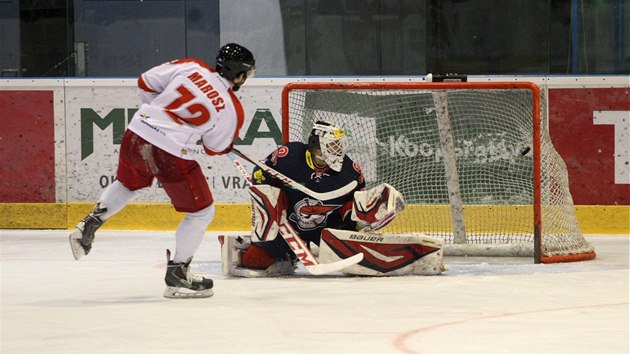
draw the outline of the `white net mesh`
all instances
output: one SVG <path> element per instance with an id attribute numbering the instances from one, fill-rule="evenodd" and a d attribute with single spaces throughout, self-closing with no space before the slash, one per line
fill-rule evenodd
<path id="1" fill-rule="evenodd" d="M 307 88 L 309 84 L 293 84 L 285 93 L 284 119 L 288 121 L 288 140 L 306 141 L 315 120 L 326 120 L 343 126 L 348 136 L 348 155 L 362 167 L 369 188 L 384 182 L 391 184 L 404 195 L 408 206 L 384 231 L 398 233 L 420 232 L 443 238 L 454 252 L 489 255 L 532 255 L 534 247 L 533 125 L 535 93 L 529 86 L 499 84 L 495 87 L 473 88 L 462 82 L 459 86 L 421 83 L 413 86 L 408 83 L 400 85 L 392 84 L 374 86 L 333 84 L 326 88 Z M 565 165 L 551 143 L 545 124 L 541 124 L 541 188 L 542 252 L 544 257 L 590 253 L 594 250 L 583 238 L 575 218 Z M 436 92 L 443 93 L 443 101 L 436 100 Z"/>

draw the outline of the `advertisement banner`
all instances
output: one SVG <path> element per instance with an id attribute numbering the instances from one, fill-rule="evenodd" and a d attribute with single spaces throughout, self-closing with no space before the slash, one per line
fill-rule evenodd
<path id="1" fill-rule="evenodd" d="M 37 203 L 46 202 L 55 203 L 55 153 L 54 136 L 55 132 L 54 119 L 53 90 L 14 90 L 0 91 L 1 122 L 0 127 L 0 154 L 1 158 L 0 175 L 0 203 L 22 202 Z"/>
<path id="2" fill-rule="evenodd" d="M 0 216 L 0 227 L 53 228 L 70 226 L 86 212 L 115 179 L 120 142 L 129 121 L 138 108 L 140 101 L 135 78 L 117 79 L 10 79 L 0 81 Z M 581 227 L 592 232 L 627 233 L 630 198 L 630 94 L 627 76 L 611 77 L 593 77 L 515 78 L 524 81 L 533 81 L 547 92 L 550 137 L 567 166 L 571 191 Z M 385 124 L 379 124 L 349 108 L 337 113 L 343 121 L 350 136 L 361 129 L 374 138 L 349 147 L 349 151 L 361 161 L 367 182 L 374 182 L 385 172 L 380 154 L 400 165 L 399 171 L 410 171 L 409 167 L 423 163 L 437 171 L 444 163 L 434 125 L 423 127 L 424 138 L 418 138 L 415 130 L 404 128 L 402 118 L 393 118 Z M 256 159 L 262 159 L 282 144 L 281 121 L 281 93 L 284 85 L 293 81 L 321 81 L 321 78 L 254 78 L 238 92 L 245 111 L 245 121 L 235 145 L 242 151 Z M 467 160 L 475 168 L 529 157 L 521 141 L 511 141 L 506 134 L 492 134 L 489 128 L 480 128 L 475 134 L 455 136 L 455 155 Z M 227 157 L 208 157 L 199 144 L 197 161 L 201 164 L 218 205 L 225 206 L 219 212 L 243 213 L 239 208 L 249 203 L 246 182 Z M 168 198 L 157 183 L 136 201 L 139 213 L 130 212 L 130 222 L 110 225 L 122 227 L 148 227 L 136 223 L 145 208 L 142 203 L 160 203 L 170 213 Z M 517 190 L 505 190 L 490 200 L 477 200 L 479 204 L 510 202 L 526 203 Z M 402 190 L 413 203 L 447 203 L 446 191 L 429 199 L 416 198 L 412 191 Z M 422 181 L 421 186 L 444 177 L 443 173 Z M 242 225 L 222 225 L 217 221 L 217 227 L 242 229 Z M 506 78 L 483 77 L 483 81 L 502 81 Z M 351 81 L 373 82 L 375 78 L 356 78 Z M 223 219 L 227 223 L 239 219 L 230 214 Z M 528 174 L 520 173 L 509 178 L 531 178 Z M 462 195 L 475 195 L 473 190 L 462 190 Z M 252 165 L 241 161 L 249 171 Z M 424 174 L 414 172 L 413 179 Z M 302 129 L 307 136 L 310 127 Z M 414 120 L 425 116 L 415 114 Z"/>
<path id="3" fill-rule="evenodd" d="M 567 164 L 575 205 L 630 205 L 630 165 L 628 161 L 630 141 L 629 132 L 630 101 L 626 88 L 583 88 L 579 89 L 551 88 L 549 94 L 550 133 L 556 148 Z M 114 181 L 120 141 L 127 124 L 139 106 L 140 101 L 134 80 L 75 80 L 66 82 L 66 154 L 68 182 L 66 199 L 70 202 L 91 202 L 99 197 L 103 189 Z M 249 85 L 238 92 L 244 107 L 246 118 L 240 136 L 235 145 L 254 158 L 261 159 L 274 150 L 281 142 L 281 117 L 280 94 L 283 86 L 270 83 L 266 85 Z M 198 161 L 203 167 L 216 199 L 219 203 L 246 203 L 249 199 L 245 190 L 245 182 L 226 156 L 210 157 L 204 154 L 200 144 Z M 140 198 L 138 202 L 169 202 L 158 183 L 151 188 L 156 192 L 147 193 Z M 378 170 L 370 165 L 363 168 L 368 171 Z M 243 162 L 249 170 L 252 165 Z"/>
<path id="4" fill-rule="evenodd" d="M 569 175 L 571 191 L 575 205 L 630 205 L 630 93 L 627 88 L 560 88 L 549 90 L 550 135 L 556 148 L 566 163 Z"/>

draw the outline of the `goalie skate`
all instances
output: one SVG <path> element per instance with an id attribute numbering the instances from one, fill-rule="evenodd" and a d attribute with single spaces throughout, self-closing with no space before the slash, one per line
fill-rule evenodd
<path id="1" fill-rule="evenodd" d="M 165 278 L 165 282 L 167 286 L 164 292 L 163 296 L 167 298 L 205 298 L 213 296 L 213 283 L 212 279 L 206 278 L 200 275 L 192 273 L 190 269 L 191 257 L 186 262 L 178 263 L 173 262 L 170 258 L 170 250 L 167 250 L 167 269 Z"/>

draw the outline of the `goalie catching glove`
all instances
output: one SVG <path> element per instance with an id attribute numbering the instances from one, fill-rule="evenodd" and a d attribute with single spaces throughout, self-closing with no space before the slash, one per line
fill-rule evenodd
<path id="1" fill-rule="evenodd" d="M 369 190 L 355 192 L 352 210 L 351 219 L 357 222 L 359 227 L 363 231 L 373 231 L 381 229 L 388 225 L 395 217 L 397 213 L 401 212 L 405 208 L 405 203 L 402 194 L 389 184 L 383 183 Z"/>

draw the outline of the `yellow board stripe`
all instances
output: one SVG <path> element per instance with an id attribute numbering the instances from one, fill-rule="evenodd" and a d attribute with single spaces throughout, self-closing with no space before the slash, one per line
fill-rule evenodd
<path id="1" fill-rule="evenodd" d="M 94 204 L 82 203 L 0 203 L 0 229 L 70 229 L 90 211 Z M 175 211 L 170 204 L 156 203 L 135 203 L 129 205 L 122 211 L 107 221 L 102 229 L 118 230 L 133 229 L 152 230 L 175 230 L 184 215 Z M 574 207 L 580 230 L 586 234 L 630 234 L 630 206 L 588 206 L 580 205 Z M 207 230 L 212 231 L 242 231 L 251 229 L 251 210 L 249 204 L 217 204 L 216 216 Z M 471 231 L 483 231 L 487 226 L 468 224 L 475 214 L 494 215 L 503 215 L 495 218 L 495 222 L 500 222 L 505 215 L 512 216 L 514 220 L 531 220 L 531 206 L 466 206 L 465 211 L 466 222 Z M 402 223 L 413 214 L 422 215 L 426 220 L 418 220 L 436 225 L 443 225 L 443 229 L 450 229 L 449 205 L 408 205 L 406 210 L 394 222 L 393 227 Z M 521 227 L 524 233 L 532 227 L 526 222 Z"/>
<path id="2" fill-rule="evenodd" d="M 9 229 L 70 229 L 91 211 L 93 204 L 79 203 L 58 204 L 54 203 L 0 203 L 0 228 Z M 133 203 L 111 218 L 103 225 L 103 229 L 118 230 L 131 230 L 135 229 L 150 230 L 175 230 L 178 224 L 183 218 L 184 214 L 177 212 L 170 204 L 156 203 Z M 251 225 L 249 204 L 218 204 L 213 222 L 207 230 L 212 231 L 236 231 L 249 230 Z"/>

